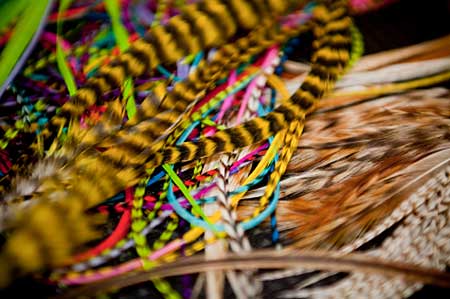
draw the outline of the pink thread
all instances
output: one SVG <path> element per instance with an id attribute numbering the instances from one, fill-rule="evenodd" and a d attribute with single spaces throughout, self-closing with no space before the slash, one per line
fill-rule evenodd
<path id="1" fill-rule="evenodd" d="M 265 144 L 259 147 L 255 150 L 246 155 L 241 159 L 235 162 L 230 168 L 230 172 L 233 172 L 238 168 L 245 162 L 250 159 L 259 152 L 268 148 L 268 143 L 265 143 Z"/>
<path id="2" fill-rule="evenodd" d="M 208 127 L 203 130 L 203 134 L 206 138 L 207 137 L 214 135 L 217 131 L 218 130 L 214 127 Z"/>
<path id="3" fill-rule="evenodd" d="M 201 198 L 208 192 L 215 187 L 215 183 L 212 184 L 204 188 L 195 194 L 194 197 L 195 199 L 199 199 Z"/>
<path id="4" fill-rule="evenodd" d="M 360 14 L 368 12 L 372 10 L 376 10 L 381 8 L 384 6 L 388 5 L 397 1 L 398 0 L 376 0 L 378 1 L 370 0 L 352 0 L 348 2 L 351 8 L 354 13 Z"/>
<path id="5" fill-rule="evenodd" d="M 230 95 L 224 100 L 224 101 L 218 114 L 217 121 L 217 123 L 221 123 L 221 121 L 225 113 L 232 105 L 233 101 L 235 97 L 234 93 Z M 233 70 L 231 73 L 227 82 L 226 88 L 234 84 L 237 80 L 237 74 L 236 70 Z"/>
<path id="6" fill-rule="evenodd" d="M 281 22 L 283 27 L 293 28 L 299 25 L 304 23 L 309 19 L 310 19 L 312 15 L 304 12 L 297 12 L 283 17 Z"/>
<path id="7" fill-rule="evenodd" d="M 103 271 L 98 271 L 93 274 L 82 275 L 77 277 L 72 278 L 68 277 L 61 279 L 60 282 L 67 285 L 73 285 L 86 284 L 113 277 L 132 271 L 140 269 L 143 267 L 143 262 L 141 258 L 137 258 L 130 261 L 124 263 L 114 268 Z M 161 257 L 178 249 L 185 244 L 184 240 L 177 239 L 171 242 L 164 247 L 156 251 L 149 256 L 148 260 L 155 260 Z"/>
<path id="8" fill-rule="evenodd" d="M 193 108 L 191 114 L 194 113 L 216 96 L 218 94 L 222 91 L 225 90 L 228 85 L 228 81 L 227 83 L 222 84 L 210 92 Z M 248 76 L 248 72 L 244 72 L 240 74 L 237 77 L 236 81 L 239 81 Z M 261 59 L 256 62 L 257 63 L 252 64 L 253 67 L 258 67 L 261 65 L 262 61 Z"/>
<path id="9" fill-rule="evenodd" d="M 41 39 L 50 43 L 56 45 L 58 39 L 58 35 L 54 34 L 56 33 L 48 32 L 44 32 L 41 37 Z M 71 44 L 67 41 L 60 37 L 59 36 L 59 40 L 61 47 L 64 51 L 68 51 L 71 47 Z"/>

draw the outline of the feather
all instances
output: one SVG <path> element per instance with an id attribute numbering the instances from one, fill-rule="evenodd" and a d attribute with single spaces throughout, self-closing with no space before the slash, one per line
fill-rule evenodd
<path id="1" fill-rule="evenodd" d="M 305 251 L 301 253 L 295 253 L 287 251 L 265 251 L 261 250 L 255 252 L 251 255 L 242 256 L 234 254 L 228 254 L 226 258 L 217 260 L 206 260 L 204 256 L 200 256 L 192 257 L 153 269 L 143 273 L 138 272 L 128 276 L 124 279 L 120 277 L 81 287 L 66 293 L 64 298 L 73 298 L 85 294 L 90 294 L 96 291 L 108 289 L 110 286 L 121 287 L 121 288 L 145 281 L 150 277 L 160 277 L 173 276 L 202 271 L 221 269 L 269 269 L 294 266 L 312 269 L 322 269 L 342 271 L 356 271 L 393 277 L 399 275 L 410 282 L 432 283 L 438 285 L 445 286 L 449 286 L 449 274 L 443 272 L 417 266 L 413 266 L 398 262 L 384 262 L 378 259 L 373 258 L 369 258 L 365 255 L 355 253 L 350 255 L 344 255 L 334 252 L 313 252 Z"/>

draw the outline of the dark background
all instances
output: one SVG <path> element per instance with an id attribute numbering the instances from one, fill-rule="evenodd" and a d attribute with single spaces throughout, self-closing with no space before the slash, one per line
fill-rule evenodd
<path id="1" fill-rule="evenodd" d="M 377 11 L 354 17 L 357 26 L 363 34 L 367 54 L 395 48 L 407 46 L 446 35 L 450 33 L 450 0 L 401 0 Z"/>

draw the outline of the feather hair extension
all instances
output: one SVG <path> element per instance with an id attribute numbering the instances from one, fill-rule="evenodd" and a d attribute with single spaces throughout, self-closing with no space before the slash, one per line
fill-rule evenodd
<path id="1" fill-rule="evenodd" d="M 172 18 L 166 26 L 156 26 L 142 39 L 135 41 L 130 48 L 109 65 L 102 68 L 97 72 L 96 76 L 89 80 L 85 86 L 79 89 L 73 98 L 63 106 L 61 116 L 54 118 L 53 124 L 57 126 L 65 122 L 63 116 L 79 117 L 83 113 L 84 109 L 94 104 L 100 100 L 102 94 L 109 90 L 122 86 L 125 79 L 130 76 L 134 78 L 140 76 L 146 71 L 154 68 L 161 63 L 173 63 L 185 55 L 194 53 L 206 48 L 221 45 L 234 34 L 239 26 L 249 30 L 259 24 L 257 19 L 271 14 L 283 14 L 291 4 L 289 0 L 278 3 L 275 1 L 263 2 L 267 5 L 258 6 L 262 10 L 258 10 L 248 1 L 231 1 L 209 0 L 187 6 L 180 15 Z M 208 27 L 208 32 L 204 31 Z"/>

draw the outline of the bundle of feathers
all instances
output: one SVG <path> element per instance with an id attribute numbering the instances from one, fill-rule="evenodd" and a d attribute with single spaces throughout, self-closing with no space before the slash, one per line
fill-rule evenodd
<path id="1" fill-rule="evenodd" d="M 402 5 L 402 1 L 240 1 L 213 0 L 193 1 L 43 1 L 28 7 L 25 0 L 0 2 L 0 40 L 4 70 L 0 72 L 0 131 L 0 297 L 7 298 L 27 293 L 24 287 L 37 288 L 36 297 L 69 298 L 297 298 L 406 298 L 430 294 L 446 296 L 450 287 L 450 131 L 450 36 L 363 56 L 364 39 L 353 17 L 361 18 L 390 5 Z"/>

